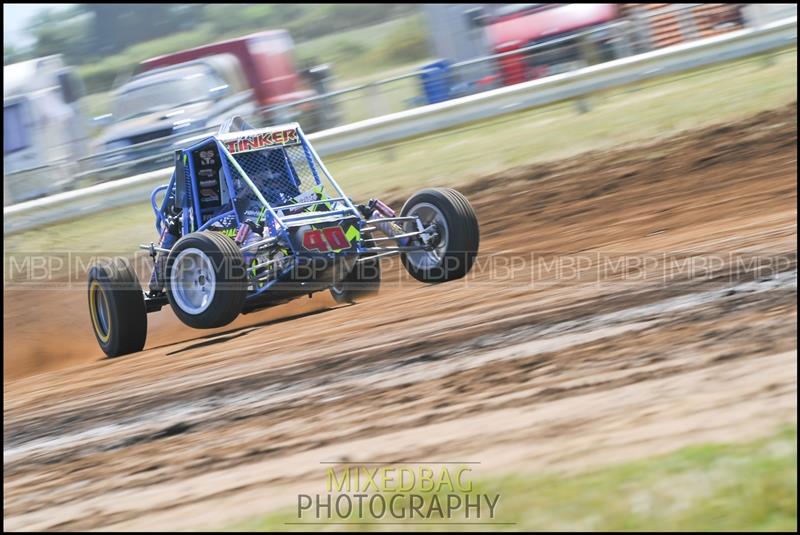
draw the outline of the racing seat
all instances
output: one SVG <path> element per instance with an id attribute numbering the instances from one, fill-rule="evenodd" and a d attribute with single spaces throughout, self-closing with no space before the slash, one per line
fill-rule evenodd
<path id="1" fill-rule="evenodd" d="M 290 203 L 292 199 L 301 193 L 298 182 L 288 163 L 283 148 L 276 148 L 247 154 L 247 165 L 242 165 L 245 171 L 269 204 L 273 206 L 284 205 Z"/>

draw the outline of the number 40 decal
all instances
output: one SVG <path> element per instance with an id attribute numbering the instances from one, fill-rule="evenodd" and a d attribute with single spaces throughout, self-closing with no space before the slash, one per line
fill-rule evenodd
<path id="1" fill-rule="evenodd" d="M 303 236 L 303 247 L 308 250 L 324 252 L 332 250 L 338 250 L 350 248 L 350 242 L 347 238 L 343 230 L 340 226 L 335 226 L 322 229 L 313 229 L 306 232 Z"/>

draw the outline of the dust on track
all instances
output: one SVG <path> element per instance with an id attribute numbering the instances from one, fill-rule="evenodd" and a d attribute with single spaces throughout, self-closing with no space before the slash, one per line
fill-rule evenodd
<path id="1" fill-rule="evenodd" d="M 409 280 L 396 261 L 387 262 L 384 290 L 377 297 L 353 306 L 337 307 L 326 295 L 246 316 L 211 334 L 184 329 L 167 309 L 153 316 L 146 351 L 113 361 L 101 360 L 87 321 L 83 291 L 42 292 L 8 289 L 4 292 L 6 339 L 4 351 L 4 518 L 10 529 L 177 528 L 218 525 L 280 505 L 322 484 L 320 461 L 471 457 L 480 460 L 484 471 L 568 469 L 657 453 L 699 440 L 736 439 L 765 432 L 796 417 L 796 104 L 737 123 L 717 126 L 634 147 L 508 170 L 461 188 L 476 208 L 482 229 L 480 264 L 466 281 L 428 287 Z M 600 280 L 595 277 L 605 258 L 625 256 L 655 258 L 644 273 L 624 268 Z M 712 255 L 721 259 L 709 273 L 671 270 L 671 260 Z M 585 258 L 587 269 L 568 279 L 540 267 L 559 258 Z M 733 253 L 759 258 L 766 271 L 737 270 Z"/>

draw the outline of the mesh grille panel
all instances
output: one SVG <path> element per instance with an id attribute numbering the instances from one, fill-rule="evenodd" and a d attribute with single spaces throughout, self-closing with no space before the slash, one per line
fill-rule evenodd
<path id="1" fill-rule="evenodd" d="M 276 206 L 288 204 L 296 197 L 301 194 L 312 190 L 319 185 L 318 181 L 313 170 L 306 159 L 302 146 L 296 145 L 283 148 L 277 148 L 251 152 L 238 153 L 233 156 L 271 206 Z"/>
<path id="2" fill-rule="evenodd" d="M 302 145 L 298 144 L 233 154 L 232 156 L 271 207 L 290 205 L 294 203 L 340 196 L 336 189 L 307 153 Z M 241 175 L 234 167 L 230 166 L 231 176 L 237 196 L 236 209 L 242 219 L 253 218 L 261 214 L 262 206 L 255 192 L 251 190 Z M 343 203 L 334 203 L 326 206 L 330 209 L 344 207 Z M 301 210 L 317 210 L 324 205 L 307 206 Z M 294 211 L 281 211 L 285 215 Z"/>

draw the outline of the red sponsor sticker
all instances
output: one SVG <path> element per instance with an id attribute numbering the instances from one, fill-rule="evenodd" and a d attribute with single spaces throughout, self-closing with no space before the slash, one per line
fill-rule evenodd
<path id="1" fill-rule="evenodd" d="M 246 136 L 233 140 L 225 142 L 226 149 L 232 154 L 256 150 L 279 145 L 295 144 L 299 142 L 298 134 L 296 129 L 287 129 L 287 130 L 268 132 Z"/>
<path id="2" fill-rule="evenodd" d="M 303 246 L 306 250 L 323 252 L 342 250 L 350 247 L 350 242 L 343 229 L 339 226 L 323 228 L 306 231 L 303 235 Z"/>

